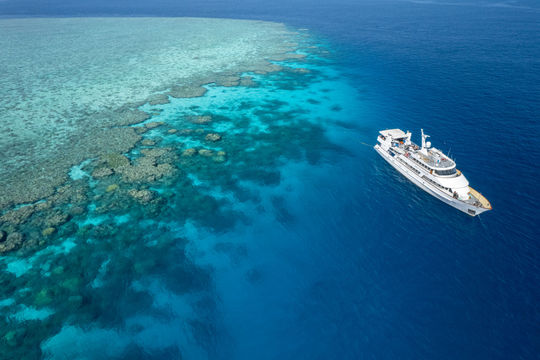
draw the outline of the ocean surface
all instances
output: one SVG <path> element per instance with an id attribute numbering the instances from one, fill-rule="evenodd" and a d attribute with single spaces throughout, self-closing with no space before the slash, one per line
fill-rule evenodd
<path id="1" fill-rule="evenodd" d="M 251 0 L 232 5 L 217 1 L 182 7 L 164 1 L 160 10 L 141 2 L 128 10 L 99 1 L 94 6 L 53 2 L 41 15 L 164 15 L 259 19 L 280 22 L 310 34 L 310 40 L 300 46 L 307 59 L 285 62 L 289 70 L 266 74 L 250 74 L 258 87 L 208 85 L 203 97 L 171 99 L 168 104 L 142 105 L 141 110 L 155 113 L 148 121 L 166 123 L 143 134 L 144 139 L 161 138 L 160 147 L 174 147 L 180 140 L 166 131 L 185 126 L 181 116 L 211 114 L 210 130 L 225 135 L 212 151 L 227 150 L 227 162 L 210 165 L 180 157 L 177 164 L 186 173 L 183 182 L 162 182 L 150 188 L 168 200 L 159 217 L 148 216 L 144 206 L 97 214 L 105 198 L 94 198 L 85 215 L 77 217 L 79 231 L 64 238 L 57 232 L 54 243 L 30 257 L 3 256 L 0 306 L 10 332 L 0 330 L 4 342 L 0 358 L 103 359 L 536 359 L 540 351 L 540 232 L 538 228 L 540 108 L 540 10 L 535 2 L 407 2 L 403 1 L 316 3 L 302 1 L 261 5 Z M 378 130 L 395 127 L 412 131 L 416 143 L 422 127 L 436 148 L 449 152 L 473 187 L 489 198 L 494 210 L 472 218 L 436 200 L 403 178 L 373 150 Z M 33 15 L 29 1 L 17 6 L 7 1 L 0 8 L 13 14 Z M 32 296 L 33 307 L 22 292 L 59 281 L 63 290 L 43 290 Z M 72 180 L 90 177 L 83 164 L 72 169 Z M 192 147 L 200 146 L 201 140 L 190 138 L 181 141 Z M 86 190 L 105 193 L 106 183 Z"/>

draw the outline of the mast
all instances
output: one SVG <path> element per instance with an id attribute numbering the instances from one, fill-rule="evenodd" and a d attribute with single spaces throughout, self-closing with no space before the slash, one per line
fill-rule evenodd
<path id="1" fill-rule="evenodd" d="M 426 144 L 426 139 L 430 136 L 425 134 L 424 133 L 423 129 L 421 129 L 422 142 L 421 145 L 421 152 L 426 155 L 427 155 L 427 148 L 429 148 L 431 144 L 428 141 Z"/>

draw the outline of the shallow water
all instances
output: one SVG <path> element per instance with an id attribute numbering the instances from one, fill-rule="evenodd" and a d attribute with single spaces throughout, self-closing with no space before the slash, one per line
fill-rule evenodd
<path id="1" fill-rule="evenodd" d="M 245 239 L 230 234 L 254 231 L 258 222 L 275 225 L 295 221 L 286 208 L 289 196 L 299 184 L 289 182 L 290 172 L 321 166 L 348 152 L 338 143 L 351 131 L 335 124 L 340 122 L 342 112 L 359 113 L 355 92 L 325 57 L 329 53 L 304 36 L 298 35 L 304 55 L 297 60 L 276 62 L 283 70 L 265 74 L 247 72 L 239 74 L 245 83 L 221 85 L 213 83 L 205 85 L 206 92 L 203 97 L 181 98 L 168 97 L 164 104 L 144 103 L 136 110 L 151 114 L 148 120 L 129 126 L 143 138 L 125 155 L 113 154 L 87 159 L 71 168 L 68 181 L 43 202 L 20 206 L 4 213 L 4 227 L 8 234 L 17 231 L 25 237 L 21 250 L 7 254 L 0 259 L 3 266 L 3 345 L 10 358 L 63 358 L 136 357 L 148 352 L 172 351 L 189 358 L 234 356 L 236 346 L 223 344 L 223 337 L 234 336 L 230 323 L 222 315 L 226 299 L 220 299 L 216 272 L 229 273 L 231 263 L 241 265 L 250 251 Z M 255 267 L 242 270 L 249 286 L 258 283 L 265 272 Z M 103 354 L 99 343 L 111 344 Z M 218 141 L 207 137 L 219 133 Z"/>
<path id="2" fill-rule="evenodd" d="M 22 202 L 31 202 L 50 195 L 53 189 L 65 180 L 66 169 L 90 157 L 95 157 L 107 152 L 126 152 L 137 139 L 135 135 L 120 126 L 143 121 L 148 115 L 135 110 L 139 104 L 151 100 L 149 96 L 166 93 L 176 97 L 175 85 L 196 91 L 201 84 L 216 81 L 219 73 L 235 73 L 241 71 L 266 71 L 267 59 L 273 59 L 295 50 L 295 34 L 282 24 L 270 22 L 224 19 L 176 18 L 68 18 L 44 19 L 3 19 L 0 23 L 0 40 L 2 72 L 0 79 L 0 94 L 3 100 L 0 106 L 0 113 L 6 135 L 0 139 L 0 151 L 2 158 L 0 165 L 0 185 L 5 190 L 0 195 L 0 207 Z M 168 101 L 164 96 L 153 101 Z M 29 178 L 37 179 L 30 183 Z"/>

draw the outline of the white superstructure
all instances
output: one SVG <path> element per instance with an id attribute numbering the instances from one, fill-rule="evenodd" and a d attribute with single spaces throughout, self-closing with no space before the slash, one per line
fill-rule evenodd
<path id="1" fill-rule="evenodd" d="M 378 143 L 374 148 L 381 156 L 402 174 L 422 189 L 444 202 L 470 215 L 475 216 L 485 211 L 492 209 L 491 205 L 485 197 L 471 187 L 465 177 L 456 167 L 455 162 L 439 150 L 431 146 L 430 142 L 425 140 L 430 136 L 424 134 L 422 128 L 422 143 L 420 147 L 411 141 L 411 133 L 407 131 L 406 133 L 399 129 L 381 130 L 378 139 Z"/>

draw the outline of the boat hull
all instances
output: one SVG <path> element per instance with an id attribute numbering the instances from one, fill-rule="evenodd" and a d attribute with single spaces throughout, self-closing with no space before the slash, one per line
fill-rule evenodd
<path id="1" fill-rule="evenodd" d="M 374 147 L 377 152 L 393 167 L 405 177 L 419 187 L 431 195 L 445 203 L 471 216 L 475 216 L 490 209 L 475 206 L 453 198 L 453 197 L 442 194 L 439 190 L 435 189 L 427 182 L 414 173 L 405 166 L 399 163 L 398 160 L 393 157 L 386 151 L 377 144 Z"/>

